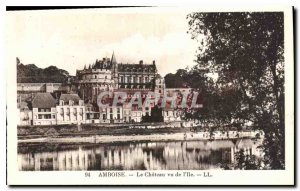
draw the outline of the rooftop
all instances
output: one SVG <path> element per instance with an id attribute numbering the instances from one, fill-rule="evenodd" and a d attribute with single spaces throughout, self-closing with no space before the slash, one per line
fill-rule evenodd
<path id="1" fill-rule="evenodd" d="M 49 93 L 37 93 L 32 102 L 32 107 L 35 108 L 47 108 L 56 107 L 56 101 L 53 96 Z"/>
<path id="2" fill-rule="evenodd" d="M 156 72 L 156 65 L 154 64 L 143 64 L 140 60 L 140 64 L 118 64 L 118 72 L 149 72 L 153 73 Z"/>
<path id="3" fill-rule="evenodd" d="M 69 102 L 70 100 L 77 104 L 79 103 L 79 100 L 81 100 L 79 96 L 77 95 L 79 94 L 61 94 L 60 98 L 59 99 L 64 101 L 65 102 Z"/>

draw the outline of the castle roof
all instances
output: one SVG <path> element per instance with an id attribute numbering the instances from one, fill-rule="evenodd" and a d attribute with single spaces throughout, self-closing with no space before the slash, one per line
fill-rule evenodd
<path id="1" fill-rule="evenodd" d="M 109 59 L 105 59 L 105 58 L 102 60 L 96 60 L 95 64 L 92 66 L 92 69 L 111 69 L 112 67 L 112 65 Z"/>
<path id="2" fill-rule="evenodd" d="M 118 64 L 118 72 L 147 72 L 154 73 L 156 72 L 156 68 L 155 64 Z"/>
<path id="3" fill-rule="evenodd" d="M 35 108 L 48 108 L 55 107 L 56 105 L 56 101 L 50 93 L 37 93 L 32 102 L 32 107 Z"/>

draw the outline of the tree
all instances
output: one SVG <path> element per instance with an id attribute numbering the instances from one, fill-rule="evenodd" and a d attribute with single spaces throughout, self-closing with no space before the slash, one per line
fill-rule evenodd
<path id="1" fill-rule="evenodd" d="M 219 75 L 217 81 L 213 83 L 212 90 L 217 95 L 223 94 L 226 89 L 231 89 L 234 93 L 233 100 L 225 104 L 225 109 L 221 104 L 219 110 L 230 111 L 234 117 L 231 123 L 242 123 L 251 122 L 254 127 L 264 130 L 265 136 L 263 147 L 265 154 L 265 163 L 269 168 L 276 169 L 284 169 L 285 164 L 284 147 L 285 149 L 284 124 L 284 40 L 284 32 L 283 13 L 279 12 L 236 12 L 232 13 L 192 13 L 187 16 L 189 27 L 189 32 L 193 38 L 199 42 L 199 48 L 197 51 L 197 65 Z M 224 121 L 221 116 L 216 115 L 216 118 Z M 213 112 L 212 109 L 206 112 Z"/>
<path id="2" fill-rule="evenodd" d="M 244 149 L 242 149 L 235 153 L 235 157 L 236 161 L 234 166 L 236 169 L 251 170 L 257 170 L 261 168 L 261 162 L 254 156 L 256 155 L 251 155 L 243 153 L 245 152 Z"/>
<path id="3" fill-rule="evenodd" d="M 66 83 L 70 77 L 69 73 L 67 71 L 60 69 L 55 66 L 50 66 L 44 69 L 38 67 L 34 64 L 29 64 L 25 65 L 21 63 L 19 58 L 17 56 L 16 60 L 17 64 L 17 82 L 20 83 Z"/>
<path id="4" fill-rule="evenodd" d="M 159 108 L 157 105 L 155 106 L 151 109 L 151 113 L 150 117 L 148 113 L 144 116 L 142 116 L 142 122 L 163 122 L 162 108 Z"/>

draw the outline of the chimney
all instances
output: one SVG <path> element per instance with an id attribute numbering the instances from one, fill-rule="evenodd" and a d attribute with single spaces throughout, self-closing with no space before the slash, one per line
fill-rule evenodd
<path id="1" fill-rule="evenodd" d="M 155 60 L 153 60 L 153 65 L 155 65 Z"/>
<path id="2" fill-rule="evenodd" d="M 143 64 L 143 60 L 140 60 L 139 63 L 141 66 Z"/>

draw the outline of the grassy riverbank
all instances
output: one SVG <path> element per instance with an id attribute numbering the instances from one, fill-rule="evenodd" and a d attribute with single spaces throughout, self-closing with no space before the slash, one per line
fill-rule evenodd
<path id="1" fill-rule="evenodd" d="M 227 130 L 228 131 L 220 130 L 215 130 L 214 132 L 204 131 L 203 129 L 180 127 L 168 127 L 164 124 L 155 124 L 157 125 L 149 124 L 131 124 L 123 125 L 125 124 L 113 125 L 92 125 L 83 125 L 79 127 L 76 125 L 66 125 L 44 126 L 26 126 L 18 127 L 18 137 L 19 143 L 42 142 L 82 142 L 105 143 L 113 142 L 136 141 L 164 141 L 175 140 L 179 141 L 186 140 L 208 140 L 227 139 L 250 138 L 259 138 L 264 135 L 259 131 L 243 130 L 245 131 Z"/>
<path id="2" fill-rule="evenodd" d="M 54 126 L 18 126 L 18 139 L 30 139 L 34 138 L 57 137 L 72 137 L 76 136 L 76 137 L 96 135 L 115 135 L 113 136 L 122 135 L 148 135 L 152 134 L 181 133 L 190 132 L 190 128 L 171 128 L 167 127 L 161 128 L 147 128 L 147 124 L 144 129 L 139 126 L 133 126 L 135 127 L 129 125 L 125 126 L 104 126 L 82 125 L 79 129 L 77 125 L 56 125 Z"/>

